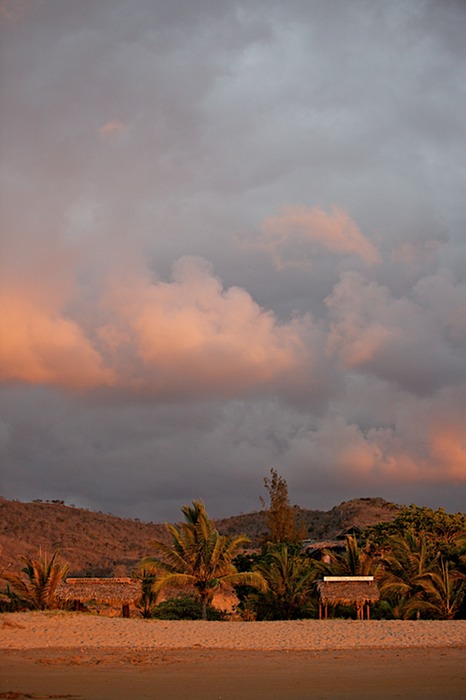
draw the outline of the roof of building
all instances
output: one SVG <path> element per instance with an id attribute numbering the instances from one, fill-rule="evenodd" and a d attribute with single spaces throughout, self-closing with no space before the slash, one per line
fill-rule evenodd
<path id="1" fill-rule="evenodd" d="M 320 552 L 325 549 L 334 550 L 339 550 L 343 551 L 345 547 L 345 543 L 341 541 L 333 540 L 314 541 L 310 540 L 306 540 L 302 542 L 303 551 L 310 555 L 313 553 Z"/>
<path id="2" fill-rule="evenodd" d="M 336 535 L 337 539 L 342 540 L 346 539 L 349 536 L 356 536 L 360 535 L 362 531 L 360 527 L 354 524 L 353 524 L 346 527 L 342 530 Z"/>
<path id="3" fill-rule="evenodd" d="M 326 580 L 317 583 L 317 587 L 320 597 L 320 601 L 325 604 L 331 605 L 344 604 L 350 605 L 355 603 L 374 602 L 378 601 L 380 596 L 377 584 L 372 577 L 332 577 L 326 577 Z"/>
<path id="4" fill-rule="evenodd" d="M 348 537 L 354 537 L 361 533 L 361 528 L 355 525 L 351 525 L 340 531 L 333 539 L 322 540 L 306 539 L 301 541 L 302 548 L 309 554 L 325 549 L 336 550 L 342 550 L 345 548 Z"/>
<path id="5" fill-rule="evenodd" d="M 141 581 L 125 577 L 119 578 L 69 578 L 59 584 L 57 588 L 56 595 L 57 599 L 62 601 L 79 600 L 83 602 L 94 600 L 105 603 L 114 604 L 128 604 L 134 602 L 140 598 L 142 592 Z"/>

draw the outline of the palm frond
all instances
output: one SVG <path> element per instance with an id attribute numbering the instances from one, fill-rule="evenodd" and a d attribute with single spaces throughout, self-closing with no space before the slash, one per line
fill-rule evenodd
<path id="1" fill-rule="evenodd" d="M 144 559 L 141 565 L 151 565 L 157 567 L 158 575 L 155 587 L 159 590 L 170 585 L 182 586 L 187 585 L 194 586 L 202 602 L 204 615 L 207 600 L 215 588 L 238 574 L 232 560 L 239 549 L 250 540 L 243 536 L 231 539 L 220 535 L 207 515 L 203 501 L 193 501 L 191 506 L 183 506 L 182 511 L 186 521 L 178 526 L 166 525 L 172 540 L 171 545 L 158 541 L 149 543 L 156 551 L 157 556 Z M 258 577 L 254 576 L 250 579 L 259 583 Z"/>

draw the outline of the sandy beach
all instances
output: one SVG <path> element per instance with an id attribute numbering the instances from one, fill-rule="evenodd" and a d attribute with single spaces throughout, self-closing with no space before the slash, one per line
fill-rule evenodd
<path id="1" fill-rule="evenodd" d="M 301 700 L 308 698 L 456 698 L 465 698 L 466 674 L 464 660 L 466 649 L 466 622 L 316 620 L 285 622 L 184 622 L 110 618 L 74 613 L 21 613 L 1 615 L 0 619 L 2 670 L 0 680 L 0 698 L 74 697 L 89 700 L 106 700 L 110 698 L 130 698 L 252 700 Z"/>

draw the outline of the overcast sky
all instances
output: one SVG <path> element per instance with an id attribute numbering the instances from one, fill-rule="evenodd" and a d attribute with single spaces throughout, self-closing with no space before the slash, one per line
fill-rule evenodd
<path id="1" fill-rule="evenodd" d="M 291 500 L 304 507 L 327 509 L 351 497 L 372 496 L 457 511 L 466 507 L 466 3 L 456 0 L 1 0 L 0 148 L 3 163 L 1 185 L 1 421 L 2 496 L 23 500 L 56 498 L 88 508 L 150 520 L 177 519 L 182 505 L 202 496 L 214 518 L 259 509 L 264 477 L 273 466 L 288 482 Z"/>

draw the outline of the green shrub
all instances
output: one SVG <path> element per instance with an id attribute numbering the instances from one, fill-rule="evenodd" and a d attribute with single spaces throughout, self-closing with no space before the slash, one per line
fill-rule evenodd
<path id="1" fill-rule="evenodd" d="M 193 596 L 185 595 L 163 601 L 152 609 L 151 617 L 163 620 L 198 620 L 202 619 L 202 606 L 200 601 Z M 207 620 L 225 620 L 225 614 L 211 605 L 207 605 Z"/>

